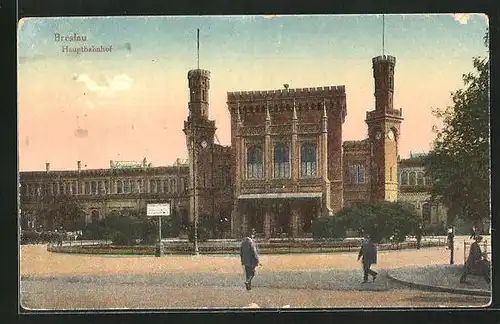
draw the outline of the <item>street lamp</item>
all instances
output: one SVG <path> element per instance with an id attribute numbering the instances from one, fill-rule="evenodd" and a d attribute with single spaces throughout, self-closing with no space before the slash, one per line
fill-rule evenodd
<path id="1" fill-rule="evenodd" d="M 454 226 L 452 225 L 450 225 L 447 231 L 448 235 L 448 241 L 450 252 L 450 264 L 453 265 L 454 263 Z"/>
<path id="2" fill-rule="evenodd" d="M 191 125 L 192 133 L 191 131 L 192 145 L 192 157 L 193 185 L 193 211 L 194 215 L 193 219 L 194 223 L 194 239 L 193 237 L 194 244 L 193 248 L 194 255 L 199 255 L 198 240 L 198 217 L 196 202 L 196 163 L 195 132 L 195 128 L 194 123 L 192 120 Z"/>

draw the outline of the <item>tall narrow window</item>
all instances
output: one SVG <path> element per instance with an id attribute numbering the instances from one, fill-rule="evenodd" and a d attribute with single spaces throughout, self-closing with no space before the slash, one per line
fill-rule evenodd
<path id="1" fill-rule="evenodd" d="M 424 173 L 422 172 L 418 172 L 417 175 L 417 185 L 424 185 Z"/>
<path id="2" fill-rule="evenodd" d="M 389 174 L 390 178 L 389 176 L 390 180 L 388 181 L 392 181 L 393 179 L 393 167 L 390 167 L 390 176 Z"/>
<path id="3" fill-rule="evenodd" d="M 150 193 L 156 193 L 156 181 L 152 179 L 149 181 L 150 189 Z"/>
<path id="4" fill-rule="evenodd" d="M 285 145 L 281 143 L 276 143 L 274 150 L 274 178 L 290 178 L 290 166 L 289 149 Z"/>
<path id="5" fill-rule="evenodd" d="M 85 185 L 85 195 L 89 195 L 91 192 L 91 187 L 90 182 L 86 181 L 84 185 Z"/>
<path id="6" fill-rule="evenodd" d="M 355 165 L 353 165 L 349 167 L 350 173 L 350 183 L 353 184 L 357 184 L 358 182 L 357 170 L 357 166 Z"/>
<path id="7" fill-rule="evenodd" d="M 171 179 L 170 182 L 171 190 L 173 193 L 177 193 L 177 188 L 176 179 Z"/>
<path id="8" fill-rule="evenodd" d="M 130 184 L 130 180 L 124 180 L 124 193 L 130 193 L 131 188 Z"/>
<path id="9" fill-rule="evenodd" d="M 164 181 L 164 192 L 166 193 L 170 193 L 169 182 L 170 180 L 167 178 L 165 178 Z"/>
<path id="10" fill-rule="evenodd" d="M 247 149 L 247 177 L 250 179 L 259 179 L 263 177 L 263 153 L 262 149 L 258 146 L 253 146 Z"/>
<path id="11" fill-rule="evenodd" d="M 96 194 L 97 192 L 97 182 L 93 181 L 91 183 L 91 194 Z"/>
<path id="12" fill-rule="evenodd" d="M 131 180 L 130 182 L 131 188 L 131 192 L 133 193 L 137 193 L 137 182 L 135 180 Z"/>
<path id="13" fill-rule="evenodd" d="M 78 186 L 77 185 L 77 181 L 72 181 L 72 193 L 73 195 L 77 195 L 78 193 L 78 189 L 77 191 Z"/>
<path id="14" fill-rule="evenodd" d="M 117 180 L 116 182 L 116 186 L 117 190 L 116 189 L 117 194 L 122 194 L 123 192 L 123 184 L 121 180 Z"/>
<path id="15" fill-rule="evenodd" d="M 143 192 L 142 187 L 142 180 L 138 180 L 136 181 L 137 185 L 137 192 L 141 193 Z"/>
<path id="16" fill-rule="evenodd" d="M 416 185 L 416 173 L 414 172 L 410 172 L 409 177 L 409 185 L 413 185 L 412 186 Z"/>
<path id="17" fill-rule="evenodd" d="M 365 182 L 365 166 L 363 165 L 358 165 L 357 168 L 357 179 L 359 184 L 364 184 Z"/>
<path id="18" fill-rule="evenodd" d="M 408 172 L 404 171 L 401 174 L 401 185 L 408 185 L 409 181 L 408 174 Z"/>
<path id="19" fill-rule="evenodd" d="M 317 164 L 316 159 L 316 146 L 312 143 L 304 143 L 301 147 L 301 177 L 309 177 L 316 176 L 316 168 Z"/>
<path id="20" fill-rule="evenodd" d="M 159 193 L 163 192 L 163 187 L 161 185 L 161 180 L 159 179 L 156 180 L 156 184 L 157 192 Z"/>

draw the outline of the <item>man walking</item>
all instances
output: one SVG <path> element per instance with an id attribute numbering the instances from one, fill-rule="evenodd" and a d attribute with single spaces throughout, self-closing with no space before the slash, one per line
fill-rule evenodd
<path id="1" fill-rule="evenodd" d="M 479 245 L 482 240 L 482 236 L 478 235 L 474 237 L 475 241 L 471 245 L 469 255 L 467 259 L 465 264 L 463 273 L 460 279 L 460 283 L 465 283 L 468 275 L 473 274 L 483 276 L 486 282 L 489 284 L 491 279 L 490 276 L 490 266 L 489 261 L 483 258 L 483 254 Z"/>
<path id="2" fill-rule="evenodd" d="M 363 283 L 366 283 L 368 280 L 368 275 L 372 276 L 374 282 L 378 273 L 370 269 L 371 265 L 377 263 L 377 248 L 375 244 L 370 236 L 368 236 L 367 241 L 363 243 L 358 255 L 358 262 L 362 257 L 363 270 L 364 274 L 363 279 Z"/>
<path id="3" fill-rule="evenodd" d="M 251 282 L 255 274 L 255 269 L 259 264 L 259 258 L 255 243 L 250 236 L 246 236 L 243 240 L 241 244 L 240 251 L 241 262 L 245 269 L 245 275 L 246 277 L 245 286 L 247 290 L 251 290 Z"/>

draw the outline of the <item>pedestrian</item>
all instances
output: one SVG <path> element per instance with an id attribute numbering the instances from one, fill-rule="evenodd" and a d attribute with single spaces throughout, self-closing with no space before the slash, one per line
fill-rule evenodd
<path id="1" fill-rule="evenodd" d="M 467 276 L 473 274 L 483 276 L 486 282 L 489 284 L 491 279 L 490 276 L 490 265 L 488 260 L 484 257 L 479 244 L 482 240 L 482 236 L 478 235 L 474 237 L 475 241 L 471 245 L 469 255 L 465 263 L 463 272 L 460 278 L 460 283 L 465 283 Z"/>
<path id="2" fill-rule="evenodd" d="M 368 275 L 372 275 L 372 279 L 374 282 L 378 274 L 378 273 L 370 269 L 371 265 L 377 263 L 377 248 L 372 238 L 368 236 L 366 241 L 363 243 L 358 255 L 358 262 L 362 257 L 363 273 L 364 271 L 363 279 L 363 283 L 366 283 L 368 280 Z"/>
<path id="3" fill-rule="evenodd" d="M 251 282 L 255 275 L 255 268 L 260 265 L 259 258 L 257 250 L 256 245 L 253 239 L 253 235 L 247 235 L 243 240 L 241 244 L 240 251 L 241 264 L 244 266 L 246 279 L 245 286 L 247 290 L 251 290 Z"/>
<path id="4" fill-rule="evenodd" d="M 422 226 L 420 225 L 417 227 L 416 234 L 417 249 L 420 249 L 421 245 L 422 233 Z"/>
<path id="5" fill-rule="evenodd" d="M 470 239 L 473 239 L 476 235 L 476 229 L 474 225 L 471 229 L 471 232 Z"/>

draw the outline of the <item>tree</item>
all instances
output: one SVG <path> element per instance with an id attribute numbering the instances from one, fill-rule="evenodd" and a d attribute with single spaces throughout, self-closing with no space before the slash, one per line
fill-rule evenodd
<path id="1" fill-rule="evenodd" d="M 81 207 L 76 197 L 69 195 L 62 195 L 64 196 L 48 197 L 43 200 L 42 206 L 39 211 L 40 219 L 48 224 L 48 229 L 58 229 L 62 227 L 66 230 L 78 230 L 84 228 L 85 218 L 85 213 Z"/>
<path id="2" fill-rule="evenodd" d="M 370 234 L 375 241 L 379 241 L 388 240 L 393 235 L 397 241 L 404 241 L 407 235 L 414 233 L 420 222 L 420 218 L 410 204 L 395 202 L 382 202 L 377 204 L 359 203 L 341 210 L 334 218 L 337 233 L 341 231 L 345 231 L 349 229 L 356 231 L 360 234 Z"/>
<path id="3" fill-rule="evenodd" d="M 481 227 L 482 221 L 490 217 L 490 134 L 489 111 L 489 58 L 474 57 L 473 62 L 474 71 L 463 75 L 464 88 L 452 93 L 453 106 L 442 109 L 436 109 L 433 114 L 443 120 L 443 127 L 437 132 L 433 150 L 425 159 L 426 175 L 434 180 L 432 188 L 432 199 L 441 202 L 448 208 L 452 218 L 460 217 L 467 221 L 474 223 L 477 227 Z M 487 34 L 484 39 L 488 42 Z"/>

